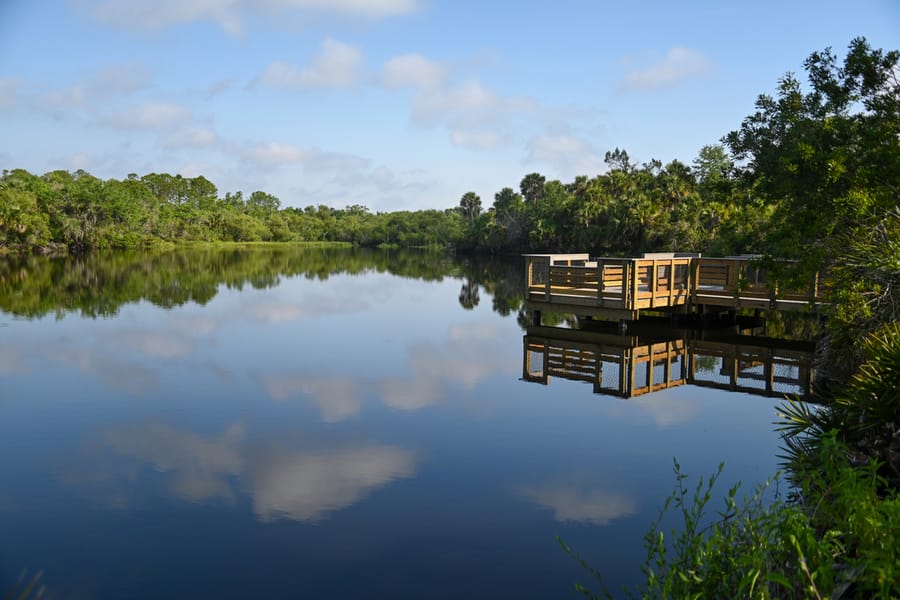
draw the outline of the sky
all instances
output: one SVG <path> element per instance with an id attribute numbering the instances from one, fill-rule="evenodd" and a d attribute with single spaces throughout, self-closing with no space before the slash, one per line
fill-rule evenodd
<path id="1" fill-rule="evenodd" d="M 374 212 L 453 207 L 466 191 L 475 191 L 487 207 L 502 187 L 517 188 L 524 174 L 535 172 L 564 182 L 605 172 L 604 153 L 623 147 L 636 162 L 681 160 L 689 165 L 704 145 L 716 143 L 752 112 L 759 93 L 774 94 L 779 78 L 789 71 L 803 75 L 802 61 L 812 52 L 830 47 L 842 58 L 851 39 L 864 35 L 875 48 L 900 49 L 900 0 L 813 1 L 645 0 L 641 2 L 598 0 L 479 0 L 0 0 L 0 168 L 36 172 L 82 169 L 104 179 L 163 172 L 209 178 L 220 193 L 262 190 L 277 196 L 285 207 L 325 204 L 337 208 L 360 203 Z"/>

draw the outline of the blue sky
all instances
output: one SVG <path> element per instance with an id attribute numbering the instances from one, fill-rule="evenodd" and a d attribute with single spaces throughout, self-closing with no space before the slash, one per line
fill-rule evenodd
<path id="1" fill-rule="evenodd" d="M 56 169 L 83 169 L 102 178 L 159 172 L 206 176 L 224 192 L 263 190 L 277 195 L 285 206 L 364 204 L 374 211 L 451 207 L 470 189 L 488 206 L 502 186 L 517 187 L 523 175 L 535 171 L 564 181 L 604 172 L 603 153 L 620 146 L 639 162 L 678 159 L 690 164 L 704 144 L 715 143 L 751 112 L 758 93 L 772 93 L 784 72 L 802 72 L 802 62 L 812 51 L 831 46 L 842 57 L 851 38 L 864 35 L 875 48 L 900 49 L 900 0 L 737 2 L 703 0 L 624 2 L 565 0 L 551 2 L 400 0 L 0 0 L 0 168 L 24 168 L 37 174 Z"/>

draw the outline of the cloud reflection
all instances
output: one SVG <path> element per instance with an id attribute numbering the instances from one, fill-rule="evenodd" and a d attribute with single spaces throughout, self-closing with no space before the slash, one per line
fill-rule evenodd
<path id="1" fill-rule="evenodd" d="M 633 497 L 619 493 L 613 493 L 602 490 L 585 488 L 569 483 L 522 489 L 521 494 L 543 508 L 553 510 L 555 521 L 573 521 L 601 525 L 605 525 L 616 519 L 637 514 L 637 502 Z"/>
<path id="2" fill-rule="evenodd" d="M 667 394 L 668 390 L 664 390 L 660 392 L 631 399 L 630 402 L 636 406 L 643 412 L 649 414 L 659 428 L 665 428 L 683 424 L 693 421 L 701 412 L 701 403 L 694 397 L 685 397 L 673 398 L 671 394 Z"/>
<path id="3" fill-rule="evenodd" d="M 55 358 L 61 362 L 78 369 L 97 378 L 112 388 L 138 393 L 145 393 L 154 388 L 158 385 L 158 376 L 156 372 L 140 365 L 128 363 L 116 358 L 106 356 L 104 350 L 97 348 L 87 348 L 77 349 L 73 348 L 55 353 Z"/>
<path id="4" fill-rule="evenodd" d="M 302 521 L 318 521 L 327 513 L 346 508 L 396 479 L 412 477 L 416 470 L 416 459 L 413 452 L 391 446 L 373 445 L 359 448 L 316 453 L 297 453 L 290 455 L 275 455 L 251 468 L 249 475 L 255 513 L 260 520 L 267 521 L 284 518 Z"/>
<path id="5" fill-rule="evenodd" d="M 345 377 L 323 377 L 285 375 L 281 376 L 266 376 L 258 378 L 260 382 L 271 397 L 277 400 L 287 400 L 299 394 L 304 394 L 309 396 L 314 404 L 321 410 L 323 421 L 331 423 L 357 416 L 361 410 L 362 405 L 361 396 L 362 390 L 357 383 Z"/>
<path id="6" fill-rule="evenodd" d="M 440 403 L 446 395 L 449 386 L 461 386 L 469 390 L 490 377 L 515 373 L 519 367 L 518 363 L 509 359 L 505 350 L 508 336 L 504 330 L 492 323 L 479 322 L 451 327 L 443 344 L 422 342 L 410 345 L 409 350 L 411 376 L 406 378 L 396 377 L 382 379 L 377 386 L 386 406 L 399 410 L 414 410 Z"/>
<path id="7" fill-rule="evenodd" d="M 458 397 L 451 389 L 457 386 L 470 390 L 488 378 L 515 374 L 520 367 L 518 359 L 509 357 L 507 331 L 489 322 L 479 322 L 449 328 L 446 339 L 439 343 L 422 341 L 408 345 L 408 374 L 389 376 L 369 381 L 357 379 L 355 373 L 348 373 L 323 376 L 312 374 L 271 374 L 254 377 L 272 398 L 279 401 L 286 401 L 301 395 L 306 396 L 321 411 L 323 420 L 332 423 L 358 416 L 362 410 L 364 397 L 369 388 L 375 389 L 384 405 L 394 410 L 411 411 L 442 403 L 448 397 Z"/>
<path id="8" fill-rule="evenodd" d="M 25 373 L 30 370 L 24 358 L 21 348 L 14 346 L 0 348 L 0 375 L 11 375 Z"/>
<path id="9" fill-rule="evenodd" d="M 231 499 L 233 495 L 228 477 L 240 474 L 245 465 L 239 446 L 244 438 L 244 426 L 238 423 L 233 425 L 221 435 L 208 438 L 191 432 L 186 432 L 164 424 L 150 424 L 134 430 L 128 429 L 111 430 L 103 437 L 106 444 L 118 454 L 133 458 L 148 464 L 157 471 L 171 474 L 169 485 L 170 491 L 175 495 L 186 500 L 198 502 L 216 498 Z"/>
<path id="10" fill-rule="evenodd" d="M 63 475 L 63 480 L 80 488 L 89 498 L 117 508 L 126 508 L 132 500 L 129 496 L 140 482 L 151 483 L 157 473 L 170 496 L 190 502 L 234 501 L 242 492 L 250 496 L 255 514 L 260 521 L 287 519 L 316 522 L 331 513 L 348 507 L 397 479 L 413 477 L 417 469 L 417 458 L 414 452 L 390 445 L 372 444 L 322 450 L 261 450 L 248 447 L 245 426 L 236 422 L 219 435 L 202 435 L 157 422 L 140 426 L 110 429 L 100 437 L 101 448 L 94 447 Z"/>

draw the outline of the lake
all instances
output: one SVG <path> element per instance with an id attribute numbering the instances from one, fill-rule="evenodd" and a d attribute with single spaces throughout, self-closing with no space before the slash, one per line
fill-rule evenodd
<path id="1" fill-rule="evenodd" d="M 590 583 L 590 577 L 556 542 L 557 535 L 605 575 L 610 590 L 639 581 L 643 536 L 674 484 L 673 457 L 693 479 L 725 465 L 719 497 L 738 479 L 747 491 L 779 469 L 779 438 L 773 425 L 780 393 L 795 392 L 804 367 L 715 354 L 692 356 L 671 339 L 676 354 L 644 364 L 641 378 L 672 384 L 643 395 L 577 379 L 593 368 L 607 381 L 619 381 L 615 357 L 592 368 L 600 342 L 618 344 L 633 362 L 644 342 L 600 328 L 597 340 L 570 340 L 572 319 L 550 315 L 537 331 L 520 309 L 525 288 L 522 260 L 477 260 L 432 254 L 285 247 L 102 254 L 71 258 L 0 258 L 0 596 L 20 578 L 42 571 L 46 598 L 575 598 L 574 582 Z M 728 391 L 729 381 L 751 386 L 772 371 L 776 387 L 769 396 Z M 552 371 L 552 356 L 575 352 L 582 370 Z"/>

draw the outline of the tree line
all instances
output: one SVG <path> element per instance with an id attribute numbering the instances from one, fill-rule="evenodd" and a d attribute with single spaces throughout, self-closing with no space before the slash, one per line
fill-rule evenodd
<path id="1" fill-rule="evenodd" d="M 18 252 L 79 252 L 106 248 L 126 249 L 189 241 L 345 242 L 363 246 L 387 245 L 408 246 L 446 245 L 462 237 L 462 220 L 457 210 L 423 210 L 373 214 L 365 207 L 357 205 L 336 209 L 320 204 L 302 208 L 282 207 L 279 197 L 257 190 L 245 197 L 242 191 L 219 194 L 215 185 L 203 176 L 191 178 L 163 173 L 131 174 L 122 180 L 97 178 L 84 171 L 54 171 L 38 176 L 21 169 L 4 170 L 0 182 L 0 248 Z"/>
<path id="2" fill-rule="evenodd" d="M 203 176 L 191 178 L 162 173 L 103 180 L 81 170 L 32 174 L 22 169 L 5 170 L 0 177 L 0 249 L 16 252 L 81 252 L 95 249 L 152 247 L 160 244 L 193 241 L 342 242 L 371 247 L 382 245 L 406 247 L 439 246 L 465 251 L 503 253 L 536 250 L 629 254 L 660 250 L 686 250 L 721 252 L 756 251 L 767 211 L 743 191 L 728 153 L 722 145 L 705 146 L 691 167 L 676 160 L 664 165 L 658 159 L 637 166 L 623 149 L 607 153 L 608 172 L 589 178 L 583 175 L 566 184 L 535 172 L 523 176 L 517 191 L 507 186 L 495 194 L 493 205 L 483 211 L 481 200 L 473 191 L 465 193 L 455 208 L 374 213 L 360 204 L 338 209 L 319 204 L 302 208 L 282 207 L 280 199 L 263 191 L 219 194 L 215 185 Z"/>

